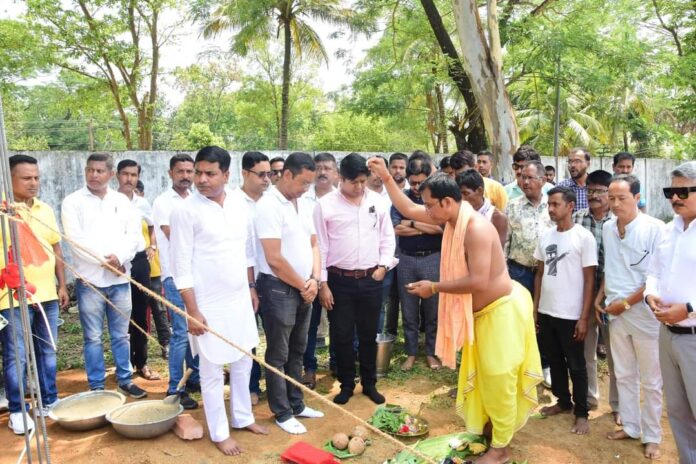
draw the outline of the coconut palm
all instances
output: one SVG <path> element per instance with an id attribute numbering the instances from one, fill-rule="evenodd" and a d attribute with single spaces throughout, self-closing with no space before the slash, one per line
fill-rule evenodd
<path id="1" fill-rule="evenodd" d="M 281 118 L 278 137 L 278 148 L 282 150 L 287 149 L 288 141 L 289 101 L 291 74 L 291 62 L 293 55 L 300 60 L 304 56 L 328 63 L 328 54 L 317 32 L 308 24 L 307 20 L 319 21 L 338 27 L 346 26 L 352 29 L 352 10 L 340 7 L 341 0 L 225 0 L 214 12 L 203 31 L 205 37 L 213 36 L 223 31 L 230 30 L 235 32 L 231 49 L 242 56 L 246 55 L 252 46 L 272 38 L 281 38 L 284 47 L 281 98 Z"/>

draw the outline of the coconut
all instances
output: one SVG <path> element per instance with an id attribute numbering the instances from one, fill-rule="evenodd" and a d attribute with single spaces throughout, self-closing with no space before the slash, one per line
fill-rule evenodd
<path id="1" fill-rule="evenodd" d="M 356 436 L 351 439 L 348 445 L 348 450 L 350 454 L 359 455 L 363 453 L 365 449 L 365 441 L 361 438 Z"/>
<path id="2" fill-rule="evenodd" d="M 364 427 L 359 425 L 355 426 L 352 432 L 352 436 L 355 437 L 359 437 L 365 440 L 368 438 L 369 434 L 368 429 Z"/>
<path id="3" fill-rule="evenodd" d="M 332 443 L 335 448 L 339 450 L 344 450 L 348 447 L 349 443 L 349 439 L 347 435 L 344 433 L 336 433 L 332 438 Z"/>

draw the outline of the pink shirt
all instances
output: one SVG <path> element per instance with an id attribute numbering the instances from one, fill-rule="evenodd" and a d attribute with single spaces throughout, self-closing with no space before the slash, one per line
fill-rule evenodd
<path id="1" fill-rule="evenodd" d="M 394 255 L 395 249 L 395 236 L 389 213 L 385 203 L 379 194 L 366 189 L 359 206 L 351 203 L 337 190 L 327 194 L 318 201 L 314 213 L 314 217 L 321 259 L 321 281 L 327 281 L 327 267 L 333 266 L 347 270 L 365 270 L 381 264 L 392 268 L 395 263 Z"/>

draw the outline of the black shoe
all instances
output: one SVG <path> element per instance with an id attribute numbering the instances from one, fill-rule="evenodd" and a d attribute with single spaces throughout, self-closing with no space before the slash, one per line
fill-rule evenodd
<path id="1" fill-rule="evenodd" d="M 169 352 L 169 345 L 165 345 L 161 346 L 161 355 L 162 359 L 167 360 L 168 360 Z"/>
<path id="2" fill-rule="evenodd" d="M 138 399 L 143 398 L 147 396 L 147 392 L 142 389 L 135 384 L 131 383 L 127 385 L 118 385 L 118 391 L 123 394 Z"/>
<path id="3" fill-rule="evenodd" d="M 341 389 L 339 394 L 334 397 L 333 402 L 340 405 L 345 404 L 346 404 L 353 395 L 353 390 L 345 389 Z"/>
<path id="4" fill-rule="evenodd" d="M 191 383 L 187 382 L 185 389 L 186 393 L 199 393 L 201 392 L 201 388 L 200 383 Z"/>
<path id="5" fill-rule="evenodd" d="M 376 387 L 372 387 L 368 388 L 363 387 L 363 389 L 362 393 L 370 398 L 374 403 L 379 404 L 383 404 L 385 401 L 385 397 L 377 391 Z"/>
<path id="6" fill-rule="evenodd" d="M 189 396 L 187 392 L 182 392 L 180 395 L 180 403 L 185 410 L 190 410 L 197 409 L 198 407 L 198 402 Z"/>

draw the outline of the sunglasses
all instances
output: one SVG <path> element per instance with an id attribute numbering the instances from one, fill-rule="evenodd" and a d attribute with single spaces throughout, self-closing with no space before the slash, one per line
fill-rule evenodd
<path id="1" fill-rule="evenodd" d="M 690 192 L 696 192 L 696 185 L 691 187 L 673 187 L 663 188 L 664 197 L 671 200 L 675 194 L 679 199 L 686 200 L 689 196 Z"/>
<path id="2" fill-rule="evenodd" d="M 245 171 L 255 174 L 257 177 L 261 179 L 266 178 L 270 178 L 272 175 L 272 171 L 266 171 L 260 172 L 254 171 L 250 169 L 245 169 Z"/>
<path id="3" fill-rule="evenodd" d="M 277 169 L 279 170 L 271 170 L 270 173 L 271 176 L 280 176 L 282 173 L 282 169 Z"/>

